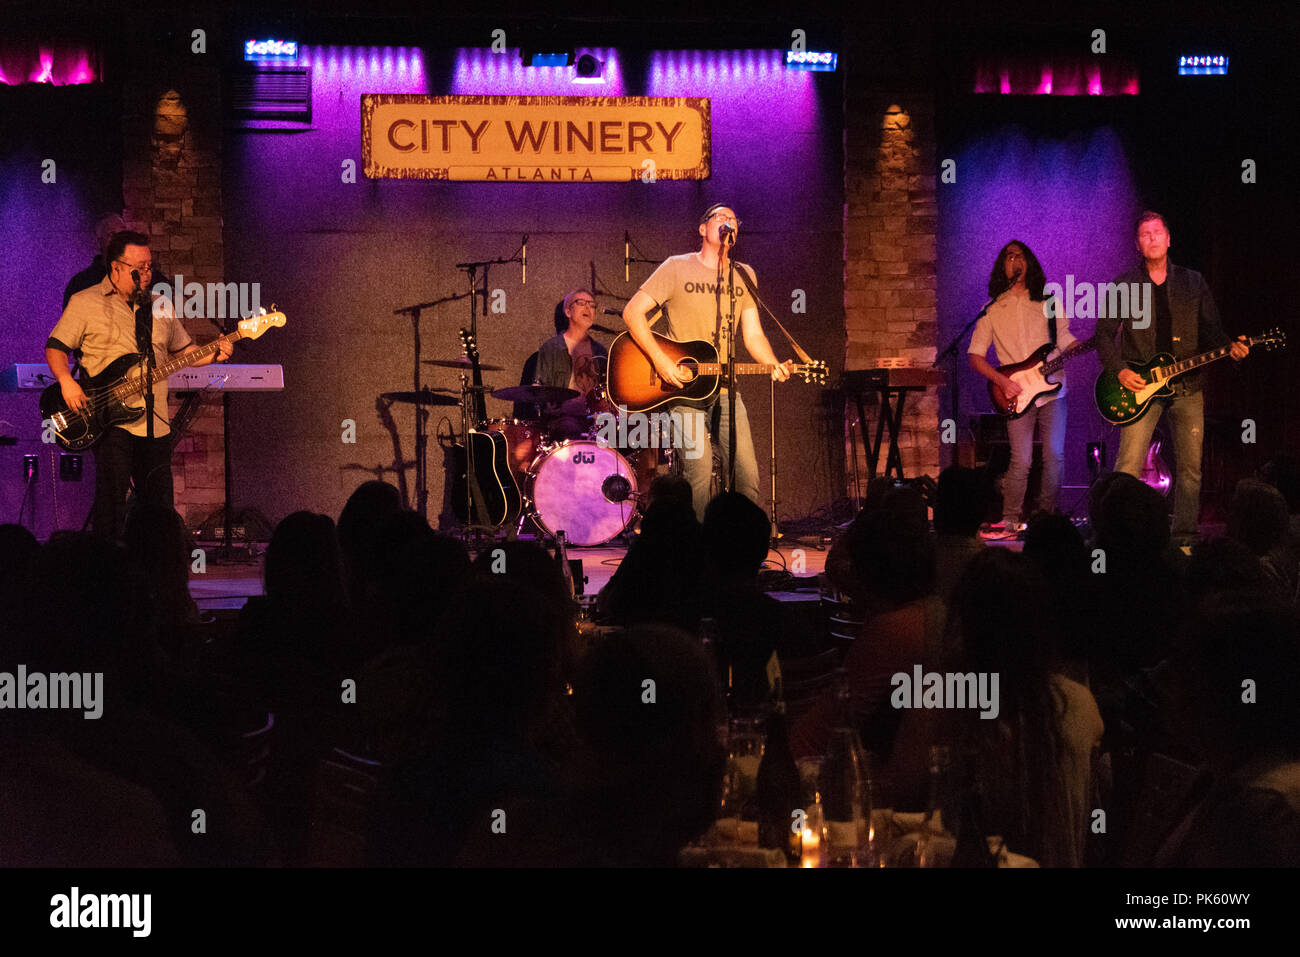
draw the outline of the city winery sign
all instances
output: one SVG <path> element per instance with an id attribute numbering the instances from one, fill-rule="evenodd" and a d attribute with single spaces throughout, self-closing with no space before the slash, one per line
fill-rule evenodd
<path id="1" fill-rule="evenodd" d="M 367 178 L 414 178 L 504 182 L 578 182 L 708 178 L 711 174 L 710 100 L 698 97 L 588 97 L 370 94 L 362 95 L 362 155 Z"/>

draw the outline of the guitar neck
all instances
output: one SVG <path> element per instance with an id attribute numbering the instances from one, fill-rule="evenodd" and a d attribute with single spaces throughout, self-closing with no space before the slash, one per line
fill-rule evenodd
<path id="1" fill-rule="evenodd" d="M 764 374 L 769 374 L 778 366 L 774 364 L 750 363 L 734 363 L 731 367 L 737 375 Z M 723 376 L 727 374 L 727 366 L 723 363 L 699 363 L 698 369 L 699 374 Z M 801 367 L 796 367 L 796 372 Z"/>
<path id="2" fill-rule="evenodd" d="M 1162 378 L 1169 379 L 1188 372 L 1226 357 L 1230 354 L 1233 343 L 1229 343 L 1215 349 L 1171 364 L 1157 367 L 1162 371 Z M 1251 348 L 1264 340 L 1261 338 L 1248 338 L 1247 343 Z"/>
<path id="3" fill-rule="evenodd" d="M 222 336 L 200 347 L 196 350 L 173 358 L 155 367 L 151 380 L 151 385 L 168 378 L 173 374 L 196 363 L 218 352 L 220 344 L 227 342 L 234 342 L 244 337 L 242 332 L 238 330 Z"/>
<path id="4" fill-rule="evenodd" d="M 1067 362 L 1096 348 L 1094 338 L 1080 342 L 1077 342 L 1061 353 L 1055 359 L 1042 365 L 1042 374 L 1048 375 L 1059 371 Z"/>

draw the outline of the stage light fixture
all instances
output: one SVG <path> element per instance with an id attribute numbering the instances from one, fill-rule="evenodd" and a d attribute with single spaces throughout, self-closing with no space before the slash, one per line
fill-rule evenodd
<path id="1" fill-rule="evenodd" d="M 791 51 L 786 51 L 786 65 L 788 69 L 831 72 L 836 71 L 837 61 L 837 54 L 833 52 Z"/>
<path id="2" fill-rule="evenodd" d="M 590 54 L 584 54 L 578 57 L 574 67 L 574 75 L 571 81 L 576 84 L 605 84 L 605 62 L 598 59 Z"/>
<path id="3" fill-rule="evenodd" d="M 1192 55 L 1179 57 L 1178 68 L 1178 75 L 1224 75 L 1228 74 L 1229 58 L 1223 55 Z"/>

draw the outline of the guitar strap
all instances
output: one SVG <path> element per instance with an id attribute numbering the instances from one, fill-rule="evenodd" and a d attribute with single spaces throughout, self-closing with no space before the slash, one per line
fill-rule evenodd
<path id="1" fill-rule="evenodd" d="M 803 364 L 810 364 L 814 361 L 804 349 L 794 339 L 763 301 L 757 292 L 750 283 L 746 274 L 746 270 L 742 268 L 737 270 L 742 282 L 756 301 L 769 316 L 786 337 L 790 343 L 793 350 Z"/>
<path id="2" fill-rule="evenodd" d="M 1057 313 L 1058 303 L 1055 297 L 1051 297 L 1052 301 L 1052 307 L 1048 312 L 1048 323 L 1049 341 L 1054 351 L 1057 345 Z"/>

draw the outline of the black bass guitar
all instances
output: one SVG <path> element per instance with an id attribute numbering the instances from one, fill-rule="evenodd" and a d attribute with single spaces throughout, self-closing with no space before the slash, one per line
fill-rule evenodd
<path id="1" fill-rule="evenodd" d="M 466 455 L 466 443 L 456 443 L 453 449 L 456 474 L 451 491 L 453 512 L 460 521 L 478 525 L 497 527 L 518 519 L 522 511 L 523 499 L 510 467 L 509 451 L 505 435 L 471 428 L 466 437 L 470 454 Z M 460 335 L 465 354 L 472 366 L 473 391 L 470 406 L 472 423 L 484 424 L 487 420 L 478 350 L 473 336 L 467 329 L 460 329 Z M 470 522 L 469 498 L 471 487 L 476 505 L 474 517 Z M 473 464 L 473 469 L 467 467 L 470 458 Z"/>
<path id="2" fill-rule="evenodd" d="M 1103 371 L 1095 384 L 1095 397 L 1098 409 L 1103 417 L 1113 424 L 1124 426 L 1137 421 L 1144 416 L 1153 398 L 1173 396 L 1172 381 L 1178 377 L 1229 355 L 1232 343 L 1179 361 L 1167 353 L 1160 353 L 1145 363 L 1128 362 L 1127 366 L 1143 378 L 1148 385 L 1136 393 L 1120 385 L 1117 372 Z M 1286 334 L 1276 328 L 1259 336 L 1246 338 L 1247 346 L 1263 345 L 1269 349 L 1285 347 Z"/>
<path id="3" fill-rule="evenodd" d="M 93 446 L 108 429 L 138 421 L 145 413 L 145 392 L 161 380 L 217 352 L 220 343 L 259 338 L 270 327 L 285 325 L 286 318 L 282 312 L 264 312 L 238 322 L 236 331 L 220 337 L 194 351 L 155 366 L 152 376 L 148 375 L 144 356 L 137 353 L 123 355 L 111 363 L 96 376 L 81 375 L 79 382 L 88 401 L 79 411 L 70 410 L 63 398 L 61 386 L 57 383 L 46 388 L 41 394 L 39 405 L 42 422 L 52 426 L 58 445 L 69 451 L 80 451 Z"/>

